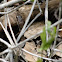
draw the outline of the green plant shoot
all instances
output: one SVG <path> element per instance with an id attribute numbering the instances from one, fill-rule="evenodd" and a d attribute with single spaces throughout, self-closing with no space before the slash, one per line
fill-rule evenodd
<path id="1" fill-rule="evenodd" d="M 41 37 L 42 43 L 40 48 L 41 52 L 43 50 L 47 50 L 51 45 L 55 38 L 56 32 L 56 27 L 50 28 L 51 24 L 51 22 L 49 20 L 47 23 L 48 26 L 46 27 L 48 27 L 47 32 L 48 30 L 49 38 L 47 42 L 46 39 L 46 31 L 44 26 L 43 31 L 40 35 L 40 39 Z"/>

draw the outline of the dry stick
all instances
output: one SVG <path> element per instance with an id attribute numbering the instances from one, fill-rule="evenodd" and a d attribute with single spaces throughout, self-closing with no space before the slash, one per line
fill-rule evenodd
<path id="1" fill-rule="evenodd" d="M 62 53 L 62 51 L 58 49 L 54 49 L 52 48 L 53 51 Z"/>
<path id="2" fill-rule="evenodd" d="M 10 21 L 8 14 L 7 13 L 8 22 L 9 26 L 13 39 L 15 43 L 16 45 L 17 43 L 17 42 L 14 34 L 11 26 Z"/>
<path id="3" fill-rule="evenodd" d="M 10 6 L 23 0 L 12 0 L 3 4 L 0 4 L 0 9 L 2 9 L 6 7 Z"/>
<path id="4" fill-rule="evenodd" d="M 0 52 L 0 55 L 2 55 L 9 52 L 9 49 L 7 49 L 2 52 Z"/>
<path id="5" fill-rule="evenodd" d="M 1 22 L 0 23 L 0 24 L 2 27 L 10 43 L 10 44 L 14 46 L 14 44 L 13 40 L 12 40 L 10 35 L 8 31 L 5 29 Z"/>
<path id="6" fill-rule="evenodd" d="M 33 56 L 44 59 L 50 61 L 55 61 L 53 62 L 57 61 L 55 62 L 61 61 L 62 61 L 62 60 L 56 60 L 52 59 L 39 56 L 28 51 L 24 49 L 22 49 L 23 51 Z"/>
<path id="7" fill-rule="evenodd" d="M 50 28 L 51 28 L 61 23 L 62 21 L 62 19 L 59 20 L 50 26 Z"/>
<path id="8" fill-rule="evenodd" d="M 58 24 L 57 28 L 56 35 L 54 43 L 53 48 L 55 48 L 57 37 L 59 29 L 60 24 Z M 60 20 L 61 16 L 61 3 L 60 1 L 59 8 L 59 19 L 57 20 Z"/>
<path id="9" fill-rule="evenodd" d="M 21 5 L 20 5 L 15 8 L 10 10 L 11 11 L 5 12 L 0 12 L 0 14 L 7 14 L 13 12 L 15 10 L 16 10 L 24 5 L 25 5 L 29 2 L 31 1 L 29 0 L 27 1 Z"/>
<path id="10" fill-rule="evenodd" d="M 5 24 L 5 28 L 7 29 L 7 14 L 5 14 L 5 22 L 4 20 Z M 4 8 L 5 13 L 7 10 L 7 8 Z M 4 3 L 8 2 L 6 1 L 8 0 L 4 0 Z"/>
<path id="11" fill-rule="evenodd" d="M 0 42 L 4 43 L 6 46 L 10 48 L 11 46 L 8 42 L 0 38 Z"/>
<path id="12" fill-rule="evenodd" d="M 13 57 L 13 51 L 11 49 L 9 53 L 10 53 L 10 61 L 8 62 L 14 62 Z"/>
<path id="13" fill-rule="evenodd" d="M 56 43 L 59 30 L 59 28 L 60 24 L 58 24 L 56 32 L 55 41 L 54 42 L 53 49 L 55 49 L 55 47 Z M 59 19 L 57 20 L 60 20 L 61 16 L 61 3 L 60 1 L 59 8 Z M 52 53 L 55 54 L 55 51 Z"/>
<path id="14" fill-rule="evenodd" d="M 37 0 L 37 4 L 40 12 L 42 13 L 42 11 L 38 0 Z"/>
<path id="15" fill-rule="evenodd" d="M 45 27 L 46 31 L 46 41 L 48 41 L 48 33 L 47 29 L 48 27 L 47 28 L 48 16 L 48 0 L 46 0 L 45 12 L 45 25 L 46 29 Z M 47 52 L 47 56 L 50 56 L 50 50 L 48 48 Z"/>
<path id="16" fill-rule="evenodd" d="M 62 29 L 59 29 L 59 31 L 62 31 Z"/>
<path id="17" fill-rule="evenodd" d="M 34 0 L 31 10 L 29 14 L 23 27 L 20 33 L 17 38 L 17 43 L 20 39 L 20 37 L 21 35 L 25 29 L 28 23 L 32 13 L 35 5 L 36 4 L 36 0 Z"/>
<path id="18" fill-rule="evenodd" d="M 4 20 L 5 24 L 5 28 L 7 31 L 7 15 L 5 13 L 5 22 Z"/>
<path id="19" fill-rule="evenodd" d="M 0 61 L 5 62 L 9 62 L 5 60 L 0 58 Z"/>
<path id="20" fill-rule="evenodd" d="M 47 30 L 48 26 L 47 28 L 48 16 L 48 0 L 46 0 L 45 12 L 45 25 L 46 29 L 45 27 L 46 31 L 46 41 L 48 41 L 48 32 Z"/>
<path id="21" fill-rule="evenodd" d="M 28 59 L 27 61 L 24 55 L 23 56 L 23 52 L 24 51 L 20 50 L 21 54 L 21 57 L 27 62 L 28 62 Z"/>

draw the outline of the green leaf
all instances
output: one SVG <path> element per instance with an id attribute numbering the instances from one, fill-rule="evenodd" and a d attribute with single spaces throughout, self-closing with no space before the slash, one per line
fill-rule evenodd
<path id="1" fill-rule="evenodd" d="M 41 38 L 43 45 L 46 41 L 46 32 L 45 28 L 43 28 L 43 32 L 40 34 L 40 38 Z"/>
<path id="2" fill-rule="evenodd" d="M 48 30 L 49 38 L 47 42 L 46 39 L 46 33 L 45 26 L 43 30 L 43 31 L 40 35 L 42 42 L 42 44 L 40 48 L 40 51 L 45 50 L 47 50 L 51 45 L 55 38 L 56 32 L 56 27 L 54 27 L 51 29 L 50 30 L 51 22 L 49 20 L 47 24 L 48 25 L 47 28 L 48 26 L 47 32 Z"/>
<path id="3" fill-rule="evenodd" d="M 54 40 L 54 37 L 50 37 L 46 43 L 42 44 L 40 50 L 47 50 L 51 45 Z"/>
<path id="4" fill-rule="evenodd" d="M 47 31 L 50 32 L 51 32 L 50 25 L 51 27 L 51 22 L 49 20 L 47 23 Z"/>
<path id="5" fill-rule="evenodd" d="M 55 35 L 56 35 L 56 27 L 53 27 L 53 29 L 52 34 Z"/>
<path id="6" fill-rule="evenodd" d="M 43 60 L 39 58 L 38 58 L 37 62 L 43 62 Z"/>

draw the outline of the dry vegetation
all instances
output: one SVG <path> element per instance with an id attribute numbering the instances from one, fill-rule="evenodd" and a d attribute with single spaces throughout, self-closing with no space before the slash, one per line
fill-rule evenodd
<path id="1" fill-rule="evenodd" d="M 37 62 L 38 58 L 40 58 L 44 61 L 41 62 L 56 62 L 54 61 L 58 62 L 56 61 L 61 62 L 62 60 L 62 18 L 61 20 L 62 14 L 61 9 L 62 9 L 61 5 L 62 5 L 60 0 L 49 0 L 49 1 L 47 0 L 42 2 L 42 3 L 37 0 L 36 0 L 32 2 L 29 0 L 25 1 L 15 0 L 3 0 L 5 1 L 1 1 L 0 10 L 0 61 L 5 62 Z M 39 50 L 42 44 L 42 39 L 41 41 L 40 35 L 43 31 L 44 25 L 47 29 L 48 28 L 47 26 L 47 22 L 48 20 L 52 22 L 52 25 L 50 27 L 51 30 L 51 27 L 55 26 L 56 28 L 56 34 L 55 38 L 50 47 L 46 50 L 40 51 L 39 53 Z M 47 37 L 46 39 L 47 41 L 50 35 L 47 34 L 49 33 L 46 33 L 46 37 Z M 47 30 L 45 31 L 47 32 Z M 38 62 L 40 62 L 39 60 Z"/>

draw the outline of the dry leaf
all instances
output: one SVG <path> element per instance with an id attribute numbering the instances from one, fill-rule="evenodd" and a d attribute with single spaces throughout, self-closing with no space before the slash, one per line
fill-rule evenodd
<path id="1" fill-rule="evenodd" d="M 31 25 L 25 33 L 24 35 L 27 39 L 28 38 L 36 34 L 42 30 L 43 30 L 44 23 L 42 21 L 40 22 L 36 22 Z"/>
<path id="2" fill-rule="evenodd" d="M 35 49 L 36 47 L 34 42 L 26 42 L 26 44 L 24 48 L 26 50 L 32 53 L 37 54 L 36 50 Z M 31 62 L 36 62 L 37 61 L 37 57 L 31 55 L 27 53 L 24 53 L 25 57 L 25 59 L 26 59 Z"/>
<path id="3" fill-rule="evenodd" d="M 38 54 L 37 50 L 40 48 L 38 46 L 37 49 L 34 42 L 26 42 L 26 44 L 24 48 L 26 50 L 30 52 L 39 56 L 42 56 L 40 55 L 42 54 Z M 25 55 L 25 59 L 29 61 L 30 62 L 36 62 L 38 58 L 29 54 L 24 52 L 23 54 Z M 42 55 L 44 58 L 45 56 Z M 36 48 L 36 49 L 35 50 L 35 48 Z M 44 51 L 43 52 L 44 54 Z"/>

